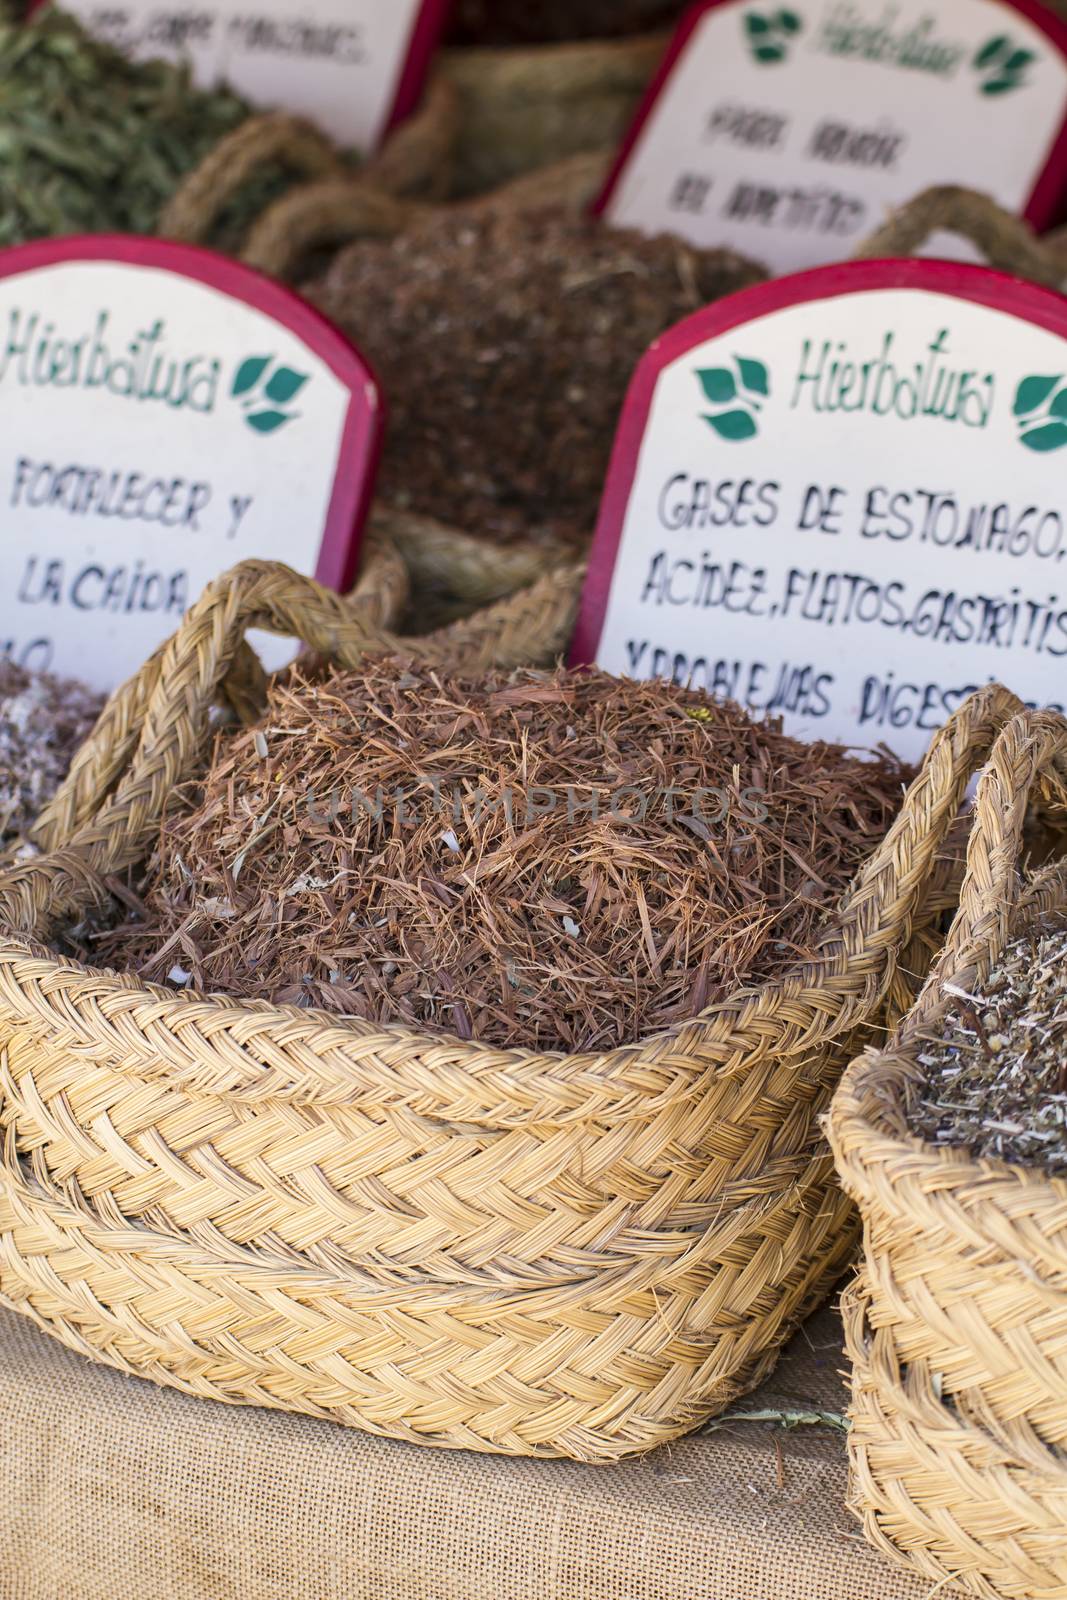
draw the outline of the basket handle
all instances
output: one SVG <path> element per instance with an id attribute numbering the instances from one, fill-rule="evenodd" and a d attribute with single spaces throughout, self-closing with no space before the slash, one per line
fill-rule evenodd
<path id="1" fill-rule="evenodd" d="M 1007 944 L 1021 899 L 1039 890 L 1048 868 L 1025 880 L 1019 866 L 1023 853 L 1025 820 L 1035 798 L 1041 799 L 1052 815 L 1067 815 L 1067 719 L 1058 713 L 1024 711 L 1013 717 L 1000 732 L 978 782 L 958 910 L 940 956 L 922 991 L 929 1006 L 948 978 L 965 985 L 985 977 L 997 952 Z M 1056 863 L 1052 873 L 1062 873 L 1062 863 Z"/>
<path id="2" fill-rule="evenodd" d="M 893 952 L 902 923 L 909 924 L 929 881 L 935 857 L 944 844 L 975 772 L 985 765 L 994 750 L 1003 749 L 1004 733 L 1026 715 L 1023 703 L 1005 687 L 993 683 L 972 694 L 935 735 L 918 775 L 909 787 L 900 811 L 883 841 L 866 863 L 840 906 L 840 924 L 855 950 Z M 1048 769 L 1049 793 L 1061 801 L 1067 794 L 1067 756 L 1061 767 Z M 832 967 L 837 952 L 830 950 L 823 959 Z"/>
<path id="3" fill-rule="evenodd" d="M 935 186 L 925 190 L 899 208 L 854 251 L 852 260 L 864 260 L 916 256 L 933 233 L 943 230 L 964 237 L 982 253 L 991 266 L 1053 288 L 1061 288 L 1067 269 L 1023 220 L 996 204 L 988 195 L 958 186 Z"/>
<path id="4" fill-rule="evenodd" d="M 777 985 L 744 991 L 720 1009 L 716 1030 L 726 1027 L 729 1038 L 751 1037 L 753 1029 L 761 1036 L 761 1049 L 797 1050 L 818 1047 L 827 1039 L 845 1037 L 852 1029 L 870 1020 L 896 983 L 898 963 L 909 942 L 917 912 L 936 878 L 936 860 L 948 839 L 972 776 L 986 761 L 1000 732 L 1024 709 L 1021 701 L 1003 686 L 989 685 L 970 696 L 935 736 L 920 771 L 908 789 L 897 818 L 844 897 L 835 918 L 809 957 L 801 960 Z M 739 1071 L 748 1059 L 747 1047 L 730 1060 Z M 1056 784 L 1056 799 L 1065 791 Z"/>
<path id="5" fill-rule="evenodd" d="M 95 725 L 75 755 L 64 782 L 27 832 L 27 839 L 42 852 L 57 849 L 90 820 L 113 789 L 132 758 L 159 682 L 167 644 L 160 645 L 136 673 L 111 694 Z M 354 619 L 362 619 L 369 628 L 384 628 L 397 620 L 407 600 L 407 570 L 391 546 L 381 544 L 369 552 L 356 585 L 346 602 Z M 247 712 L 260 696 L 263 672 L 251 648 L 243 640 L 218 688 L 239 712 Z"/>
<path id="6" fill-rule="evenodd" d="M 429 201 L 447 198 L 453 176 L 455 154 L 461 126 L 460 102 L 456 87 L 439 71 L 431 77 L 417 110 L 395 129 L 378 152 L 367 159 L 360 171 L 363 181 L 392 196 Z"/>
<path id="7" fill-rule="evenodd" d="M 193 244 L 205 242 L 223 209 L 260 169 L 278 162 L 302 177 L 316 180 L 344 173 L 344 163 L 336 147 L 308 121 L 286 113 L 274 112 L 250 117 L 218 142 L 196 168 L 186 176 L 165 207 L 158 225 L 159 236 Z"/>
<path id="8" fill-rule="evenodd" d="M 252 627 L 299 639 L 312 650 L 352 669 L 369 649 L 457 665 L 470 672 L 553 659 L 566 645 L 580 592 L 582 568 L 571 566 L 548 572 L 535 585 L 436 634 L 402 639 L 382 626 L 381 595 L 367 596 L 376 571 L 365 577 L 355 597 L 343 598 L 278 563 L 246 560 L 210 584 L 166 645 L 111 699 L 102 721 L 80 752 L 62 789 L 38 822 L 34 841 L 49 847 L 45 856 L 12 864 L 0 873 L 0 925 L 40 936 L 50 922 L 99 898 L 101 879 L 137 862 L 156 832 L 173 789 L 193 775 L 207 733 L 210 710 Z"/>
<path id="9" fill-rule="evenodd" d="M 354 177 L 335 176 L 295 188 L 268 207 L 249 230 L 240 257 L 248 265 L 277 278 L 289 280 L 296 278 L 299 266 L 314 251 L 328 247 L 335 250 L 360 238 L 389 239 L 404 231 L 425 209 Z"/>

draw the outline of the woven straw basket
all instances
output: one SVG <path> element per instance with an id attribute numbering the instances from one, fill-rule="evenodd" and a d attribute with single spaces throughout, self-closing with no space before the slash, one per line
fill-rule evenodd
<path id="1" fill-rule="evenodd" d="M 263 213 L 249 233 L 241 253 L 246 263 L 277 278 L 291 279 L 316 252 L 331 251 L 359 239 L 394 237 L 431 212 L 427 205 L 402 197 L 397 173 L 438 169 L 451 136 L 447 93 L 429 102 L 418 122 L 399 130 L 373 170 L 359 178 L 328 176 L 299 185 Z M 461 614 L 513 594 L 574 556 L 573 552 L 545 540 L 516 542 L 503 547 L 426 516 L 379 504 L 375 513 L 375 528 L 402 551 L 413 585 L 413 620 L 420 631 L 430 621 Z M 606 169 L 603 154 L 577 156 L 519 179 L 471 204 L 515 211 L 554 207 L 579 211 L 589 204 Z M 180 216 L 171 216 L 171 231 L 191 240 L 211 224 L 207 210 L 194 206 L 197 223 L 179 226 Z M 393 193 L 378 186 L 383 162 L 391 162 Z M 583 569 L 574 566 L 574 592 L 580 588 Z"/>
<path id="2" fill-rule="evenodd" d="M 617 146 L 665 52 L 670 34 L 660 33 L 633 38 L 507 48 L 475 47 L 445 51 L 441 63 L 442 76 L 456 89 L 461 109 L 454 191 L 458 196 L 482 192 L 531 170 L 583 153 Z"/>
<path id="3" fill-rule="evenodd" d="M 344 602 L 282 568 L 251 563 L 210 588 L 170 643 L 113 703 L 34 837 L 45 853 L 0 872 L 0 1117 L 5 1132 L 0 1180 L 0 1295 L 77 1350 L 200 1396 L 301 1410 L 411 1441 L 491 1451 L 603 1461 L 641 1451 L 697 1425 L 763 1376 L 796 1322 L 827 1292 L 853 1253 L 856 1228 L 817 1125 L 843 1065 L 909 990 L 904 974 L 938 914 L 937 861 L 972 773 L 1016 703 L 995 688 L 973 697 L 939 736 L 892 829 L 827 924 L 814 955 L 772 985 L 740 992 L 693 1021 L 615 1051 L 568 1055 L 502 1049 L 283 1006 L 174 992 L 56 958 L 44 943 L 56 922 L 91 907 L 106 877 L 144 859 L 174 785 L 202 768 L 208 707 L 240 659 L 246 626 L 270 626 L 350 665 L 382 638 L 379 601 Z M 569 573 L 413 649 L 470 668 L 558 652 L 569 620 Z"/>
<path id="4" fill-rule="evenodd" d="M 862 1272 L 845 1297 L 847 1346 L 852 1363 L 852 1499 L 871 1543 L 940 1584 L 953 1580 L 984 1600 L 1061 1600 L 1067 1593 L 1067 1182 L 1002 1162 L 929 1145 L 908 1131 L 907 1105 L 922 1077 L 917 1051 L 951 1002 L 945 982 L 975 994 L 1008 941 L 1050 910 L 1067 915 L 1067 860 L 1061 857 L 1022 886 L 1023 826 L 1028 800 L 1041 795 L 1062 809 L 1067 795 L 1067 723 L 1050 713 L 1013 718 L 998 740 L 980 785 L 961 906 L 943 956 L 912 1013 L 884 1051 L 860 1057 L 850 1067 L 833 1104 L 829 1131 L 843 1181 L 860 1206 L 865 1238 Z"/>

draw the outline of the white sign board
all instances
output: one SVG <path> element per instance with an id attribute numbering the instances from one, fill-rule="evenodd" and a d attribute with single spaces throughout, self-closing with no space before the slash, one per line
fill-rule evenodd
<path id="1" fill-rule="evenodd" d="M 571 658 L 637 678 L 665 676 L 783 718 L 788 732 L 868 747 L 884 742 L 905 758 L 919 758 L 933 733 L 974 687 L 1000 680 L 1031 704 L 1064 708 L 1067 687 L 1067 299 L 981 267 L 936 262 L 852 263 L 775 281 L 728 297 L 679 324 L 652 347 L 635 374 L 618 432 Z"/>
<path id="2" fill-rule="evenodd" d="M 1042 229 L 1057 220 L 1067 184 L 1067 26 L 1033 0 L 758 0 L 713 0 L 690 11 L 623 147 L 597 208 L 615 225 L 676 233 L 699 245 L 731 246 L 781 273 L 845 258 L 895 208 L 931 185 L 956 184 L 980 190 Z M 939 254 L 951 253 L 950 235 L 938 237 Z"/>
<path id="3" fill-rule="evenodd" d="M 62 0 L 64 9 L 74 14 L 91 32 L 135 59 L 189 60 L 197 82 L 209 87 L 225 81 L 259 107 L 288 110 L 309 117 L 341 144 L 367 153 L 377 147 L 388 128 L 414 110 L 446 16 L 449 0 L 192 0 Z"/>
<path id="4" fill-rule="evenodd" d="M 0 655 L 34 668 L 49 668 L 109 690 L 128 677 L 173 629 L 207 582 L 249 556 L 279 560 L 340 590 L 349 587 L 380 445 L 381 411 L 376 386 L 364 362 L 344 337 L 294 294 L 245 267 L 205 251 L 156 241 L 100 237 L 34 243 L 0 253 Z"/>

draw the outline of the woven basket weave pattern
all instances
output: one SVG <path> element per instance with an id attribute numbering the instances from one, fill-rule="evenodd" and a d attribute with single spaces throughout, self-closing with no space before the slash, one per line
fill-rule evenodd
<path id="1" fill-rule="evenodd" d="M 980 785 L 961 906 L 946 951 L 915 1009 L 885 1051 L 860 1058 L 850 1068 L 835 1099 L 829 1128 L 843 1181 L 858 1201 L 865 1225 L 864 1268 L 845 1301 L 848 1352 L 853 1363 L 851 1457 L 853 1502 L 872 1543 L 939 1584 L 953 1579 L 984 1600 L 1061 1600 L 1067 1585 L 1067 1183 L 1040 1173 L 927 1145 L 907 1129 L 907 1099 L 920 1081 L 919 1039 L 935 1030 L 948 1003 L 943 982 L 976 994 L 1006 943 L 1051 910 L 1067 916 L 1067 863 L 1059 860 L 1021 887 L 1022 831 L 1027 799 L 1039 792 L 1062 808 L 1067 786 L 1067 723 L 1049 713 L 1018 717 L 1003 733 Z"/>
<path id="2" fill-rule="evenodd" d="M 939 736 L 890 833 L 856 881 L 812 956 L 773 985 L 741 992 L 688 1024 L 610 1052 L 566 1055 L 503 1049 L 258 1002 L 188 996 L 57 960 L 41 943 L 56 920 L 98 899 L 100 879 L 144 857 L 172 789 L 202 762 L 209 703 L 241 658 L 245 628 L 268 625 L 350 665 L 383 639 L 380 599 L 353 605 L 282 569 L 251 563 L 210 588 L 173 639 L 117 701 L 143 718 L 135 740 L 112 708 L 104 724 L 128 757 L 121 773 L 92 740 L 37 833 L 49 853 L 0 874 L 0 918 L 13 932 L 0 943 L 0 1081 L 4 1145 L 0 1206 L 0 1293 L 78 1349 L 202 1395 L 290 1407 L 425 1443 L 602 1460 L 645 1449 L 698 1423 L 763 1377 L 795 1323 L 827 1292 L 854 1250 L 855 1217 L 837 1187 L 818 1125 L 841 1069 L 883 1019 L 887 995 L 909 998 L 896 960 L 936 908 L 935 867 L 971 774 L 1018 703 L 999 688 L 978 694 Z M 556 652 L 574 576 L 566 572 L 413 649 L 472 668 Z"/>

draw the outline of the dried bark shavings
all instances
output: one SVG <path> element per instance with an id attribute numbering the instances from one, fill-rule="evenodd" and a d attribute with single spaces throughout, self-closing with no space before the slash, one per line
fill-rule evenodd
<path id="1" fill-rule="evenodd" d="M 925 1046 L 919 1058 L 926 1080 L 908 1118 L 913 1131 L 928 1142 L 969 1151 L 974 1157 L 993 1157 L 1067 1176 L 1067 927 L 1031 933 L 1010 945 L 975 995 L 949 990 L 956 997 L 936 1037 Z"/>
<path id="2" fill-rule="evenodd" d="M 390 241 L 363 241 L 342 252 L 309 295 L 358 343 L 375 367 L 390 401 L 390 417 L 379 491 L 387 502 L 504 542 L 537 533 L 584 541 L 593 530 L 619 414 L 634 368 L 652 341 L 678 320 L 713 300 L 766 277 L 764 270 L 725 250 L 699 251 L 669 236 L 647 238 L 561 211 L 521 213 L 486 206 L 446 211 Z"/>
<path id="3" fill-rule="evenodd" d="M 761 982 L 807 951 L 823 918 L 897 812 L 904 772 L 889 758 L 862 762 L 825 743 L 799 743 L 734 706 L 661 682 L 639 683 L 599 673 L 517 671 L 472 683 L 391 659 L 376 659 L 359 674 L 275 684 L 260 727 L 221 739 L 204 784 L 171 815 L 139 885 L 145 914 L 95 940 L 93 958 L 201 989 L 278 1000 L 450 1032 L 504 1046 L 606 1048 L 694 1015 L 745 982 Z"/>

